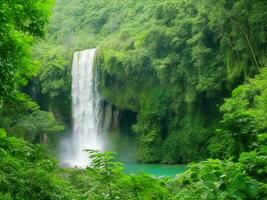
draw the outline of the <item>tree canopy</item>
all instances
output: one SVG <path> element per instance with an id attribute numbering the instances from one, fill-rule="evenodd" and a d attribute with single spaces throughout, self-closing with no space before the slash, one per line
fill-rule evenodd
<path id="1" fill-rule="evenodd" d="M 27 1 L 19 0 L 2 0 L 0 4 L 0 75 L 0 101 L 2 102 L 7 95 L 10 98 L 17 98 L 18 93 L 17 90 L 21 85 L 25 85 L 28 78 L 34 74 L 36 68 L 31 59 L 31 45 L 34 37 L 40 37 L 44 35 L 44 28 L 48 21 L 52 2 L 51 0 L 39 1 L 41 0 L 31 0 Z"/>

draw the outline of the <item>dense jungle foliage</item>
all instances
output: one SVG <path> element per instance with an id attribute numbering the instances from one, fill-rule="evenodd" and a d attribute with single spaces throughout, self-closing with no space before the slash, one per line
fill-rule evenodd
<path id="1" fill-rule="evenodd" d="M 152 0 L 58 0 L 54 3 L 50 0 L 1 0 L 0 6 L 0 200 L 68 200 L 82 199 L 104 200 L 127 199 L 143 200 L 158 199 L 187 200 L 212 199 L 256 200 L 267 199 L 267 56 L 267 4 L 265 0 L 164 0 L 160 1 Z M 156 177 L 146 174 L 126 174 L 123 170 L 123 164 L 117 161 L 114 153 L 94 150 L 87 150 L 92 163 L 85 169 L 66 169 L 59 167 L 58 162 L 51 154 L 55 148 L 56 138 L 70 125 L 71 107 L 71 60 L 74 51 L 94 47 L 99 47 L 99 70 L 101 91 L 105 100 L 121 111 L 128 110 L 137 114 L 137 122 L 131 126 L 134 135 L 133 139 L 138 145 L 136 158 L 141 162 L 187 163 L 193 161 L 201 161 L 189 165 L 187 171 L 174 177 Z"/>
<path id="2" fill-rule="evenodd" d="M 220 126 L 221 116 L 219 109 L 225 97 L 229 96 L 232 90 L 248 78 L 258 74 L 266 64 L 266 53 L 267 41 L 266 37 L 267 5 L 264 0 L 244 1 L 220 0 L 215 3 L 211 0 L 200 1 L 166 0 L 159 2 L 154 0 L 140 1 L 110 1 L 106 0 L 96 1 L 72 0 L 57 1 L 46 39 L 36 46 L 34 53 L 41 66 L 40 70 L 35 81 L 38 87 L 38 92 L 50 99 L 50 107 L 59 115 L 63 116 L 63 121 L 68 122 L 70 114 L 70 69 L 73 50 L 98 47 L 100 52 L 100 74 L 101 88 L 105 101 L 112 104 L 119 110 L 130 110 L 137 114 L 137 123 L 132 126 L 134 137 L 138 144 L 137 160 L 144 162 L 186 163 L 192 161 L 198 161 L 214 155 L 220 158 L 227 156 L 221 154 L 215 135 L 216 129 Z M 236 157 L 244 150 L 248 150 L 251 142 L 246 142 L 244 137 L 239 151 L 228 150 L 225 154 Z"/>
<path id="3" fill-rule="evenodd" d="M 51 0 L 43 1 L 29 1 L 25 2 L 20 0 L 9 1 L 5 0 L 0 2 L 0 78 L 0 127 L 5 128 L 10 134 L 25 138 L 32 142 L 43 142 L 49 133 L 50 134 L 61 131 L 65 128 L 60 123 L 56 121 L 52 113 L 48 113 L 39 109 L 39 105 L 28 97 L 24 92 L 22 87 L 26 85 L 28 81 L 28 79 L 37 73 L 37 67 L 31 56 L 31 47 L 36 39 L 43 36 L 45 32 L 44 28 L 48 21 L 52 4 Z"/>

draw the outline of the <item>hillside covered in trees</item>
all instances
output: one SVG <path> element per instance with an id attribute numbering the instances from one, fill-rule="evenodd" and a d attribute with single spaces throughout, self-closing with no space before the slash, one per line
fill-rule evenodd
<path id="1" fill-rule="evenodd" d="M 175 199 L 179 200 L 210 199 L 260 200 L 267 198 L 267 23 L 267 4 L 265 0 L 158 0 L 58 0 L 54 2 L 48 0 L 12 1 L 4 0 L 0 5 L 0 181 L 0 200 L 85 199 L 99 200 L 132 199 L 140 200 Z M 157 177 L 147 174 L 128 174 L 124 172 L 122 163 L 118 162 L 114 153 L 109 151 L 87 150 L 92 163 L 85 169 L 62 168 L 55 158 L 59 140 L 71 130 L 72 122 L 71 65 L 74 51 L 90 48 L 98 48 L 96 65 L 100 90 L 104 105 L 112 105 L 112 112 L 118 112 L 118 125 L 112 128 L 109 134 L 125 135 L 136 147 L 133 153 L 136 161 L 146 163 L 162 163 L 189 164 L 187 171 L 174 177 Z M 132 151 L 130 147 L 122 151 Z"/>
<path id="2" fill-rule="evenodd" d="M 112 104 L 121 111 L 130 110 L 137 116 L 137 123 L 131 127 L 139 144 L 137 156 L 140 161 L 149 162 L 174 162 L 185 163 L 210 157 L 222 156 L 216 142 L 216 129 L 220 128 L 221 115 L 219 109 L 225 98 L 230 96 L 232 90 L 247 79 L 259 73 L 266 64 L 266 3 L 262 1 L 218 1 L 215 6 L 212 1 L 164 1 L 160 2 L 149 0 L 145 2 L 139 1 L 59 1 L 56 6 L 46 40 L 37 45 L 36 50 L 37 57 L 43 64 L 39 74 L 40 90 L 51 98 L 51 102 L 58 97 L 65 101 L 70 95 L 70 77 L 70 66 L 73 50 L 97 47 L 101 50 L 100 75 L 102 92 L 106 101 Z M 224 158 L 232 156 L 237 157 L 242 151 L 251 149 L 251 142 L 241 142 L 240 150 L 225 152 Z M 227 143 L 222 145 L 229 149 L 234 148 Z M 62 110 L 66 110 L 65 104 Z"/>

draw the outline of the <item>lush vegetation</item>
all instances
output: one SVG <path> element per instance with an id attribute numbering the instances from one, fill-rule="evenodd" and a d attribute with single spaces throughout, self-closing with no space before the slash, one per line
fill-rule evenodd
<path id="1" fill-rule="evenodd" d="M 42 1 L 28 1 L 26 2 L 18 0 L 13 1 L 3 0 L 0 5 L 1 14 L 0 17 L 0 67 L 1 65 L 0 74 L 0 127 L 5 128 L 9 134 L 25 138 L 34 143 L 42 143 L 47 141 L 48 135 L 58 132 L 61 132 L 64 128 L 60 123 L 56 121 L 54 115 L 41 110 L 39 106 L 28 95 L 22 92 L 27 90 L 26 85 L 29 78 L 34 76 L 37 72 L 38 66 L 32 58 L 31 50 L 34 41 L 44 35 L 45 31 L 45 25 L 47 24 L 50 14 L 52 3 L 50 0 Z"/>
<path id="2" fill-rule="evenodd" d="M 70 82 L 69 75 L 73 51 L 86 48 L 99 47 L 100 51 L 100 74 L 101 88 L 106 102 L 113 104 L 119 111 L 130 110 L 137 114 L 137 122 L 132 128 L 138 145 L 137 160 L 145 162 L 186 163 L 192 161 L 199 161 L 214 155 L 213 149 L 216 139 L 215 133 L 220 124 L 221 116 L 219 108 L 224 98 L 229 96 L 232 90 L 240 84 L 247 78 L 259 73 L 266 64 L 266 32 L 267 8 L 264 0 L 246 1 L 240 0 L 200 1 L 166 0 L 159 2 L 154 0 L 142 1 L 111 1 L 105 0 L 97 1 L 68 0 L 60 1 L 56 4 L 51 24 L 45 41 L 37 44 L 35 58 L 41 62 L 42 70 L 38 73 L 37 84 L 40 92 L 46 96 L 53 111 L 64 117 L 68 123 L 69 110 Z M 225 153 L 231 156 L 236 156 L 233 150 Z M 222 159 L 223 154 L 215 153 Z M 59 106 L 56 102 L 62 102 Z M 246 150 L 241 147 L 240 151 Z"/>
<path id="3" fill-rule="evenodd" d="M 79 200 L 87 199 L 100 200 L 146 200 L 154 199 L 191 200 L 195 199 L 248 200 L 267 199 L 267 55 L 267 5 L 265 0 L 165 0 L 161 1 L 151 0 L 142 1 L 120 0 L 61 0 L 56 2 L 49 27 L 47 26 L 53 2 L 49 0 L 1 0 L 0 6 L 0 200 L 46 200 Z M 113 105 L 119 111 L 129 110 L 137 115 L 137 123 L 132 125 L 133 139 L 138 145 L 136 158 L 142 162 L 187 163 L 193 161 L 201 161 L 189 165 L 187 171 L 174 177 L 155 177 L 145 174 L 126 174 L 123 170 L 123 164 L 117 161 L 114 153 L 94 150 L 86 150 L 92 162 L 86 169 L 62 169 L 50 153 L 52 148 L 46 149 L 47 145 L 53 146 L 57 135 L 70 125 L 70 68 L 73 51 L 91 47 L 99 47 L 99 70 L 101 89 L 105 101 Z"/>
<path id="4" fill-rule="evenodd" d="M 1 78 L 0 87 L 0 95 L 1 105 L 3 102 L 5 97 L 14 98 L 18 97 L 17 90 L 19 86 L 24 85 L 28 77 L 35 72 L 33 63 L 30 57 L 30 51 L 33 38 L 44 35 L 44 26 L 48 21 L 49 13 L 51 6 L 51 0 L 41 1 L 28 1 L 26 2 L 19 0 L 10 1 L 6 0 L 2 0 L 0 6 L 0 32 L 1 30 L 0 39 L 1 40 L 0 47 L 0 61 L 1 69 L 0 74 Z"/>
<path id="5" fill-rule="evenodd" d="M 20 200 L 33 199 L 37 200 L 48 199 L 70 199 L 68 200 L 78 199 L 78 192 L 75 192 L 71 185 L 56 175 L 55 171 L 56 169 L 56 164 L 55 160 L 48 157 L 45 153 L 44 149 L 39 145 L 34 145 L 28 144 L 21 140 L 14 138 L 8 138 L 1 135 L 0 142 L 0 200 Z"/>
<path id="6" fill-rule="evenodd" d="M 267 164 L 267 150 L 266 145 L 267 139 L 266 134 L 260 134 L 258 142 L 258 148 L 254 151 L 241 154 L 238 163 L 227 160 L 223 161 L 210 159 L 197 164 L 192 164 L 185 173 L 175 178 L 156 178 L 145 174 L 131 175 L 123 173 L 122 169 L 122 164 L 114 161 L 113 152 L 102 153 L 94 150 L 89 150 L 89 154 L 92 162 L 88 168 L 84 170 L 72 169 L 59 169 L 55 165 L 55 161 L 47 157 L 45 153 L 41 147 L 37 145 L 30 145 L 20 140 L 13 138 L 7 138 L 2 135 L 0 139 L 1 143 L 0 150 L 1 155 L 0 164 L 0 199 L 17 199 L 22 200 L 30 198 L 33 199 L 93 199 L 97 200 L 130 199 L 136 200 L 141 199 L 175 199 L 179 200 L 206 199 L 241 199 L 245 200 L 262 199 L 266 198 L 267 194 L 266 192 L 267 186 L 266 180 L 267 174 L 266 168 Z"/>

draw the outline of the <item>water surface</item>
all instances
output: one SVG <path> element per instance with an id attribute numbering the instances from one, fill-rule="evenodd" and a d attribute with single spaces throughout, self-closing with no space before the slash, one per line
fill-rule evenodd
<path id="1" fill-rule="evenodd" d="M 151 164 L 133 163 L 126 163 L 124 164 L 125 168 L 124 172 L 131 174 L 137 174 L 141 172 L 147 173 L 150 174 L 157 176 L 174 176 L 177 174 L 179 174 L 185 172 L 187 168 L 186 165 L 167 164 Z"/>

